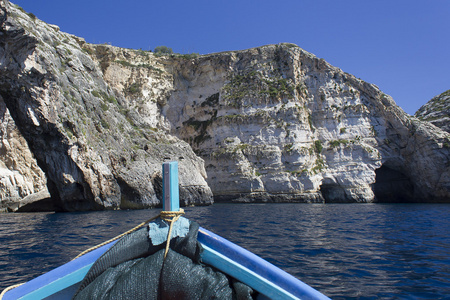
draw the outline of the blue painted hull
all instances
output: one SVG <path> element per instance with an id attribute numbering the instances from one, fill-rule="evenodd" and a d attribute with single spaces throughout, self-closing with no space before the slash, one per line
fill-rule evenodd
<path id="1" fill-rule="evenodd" d="M 274 299 L 330 299 L 319 292 L 292 276 L 250 252 L 201 227 L 198 234 L 198 240 L 204 248 L 202 259 L 204 263 L 212 266 L 248 285 L 267 297 Z M 116 242 L 112 242 L 55 269 L 5 293 L 2 300 L 23 299 L 71 299 L 85 275 L 95 261 Z"/>

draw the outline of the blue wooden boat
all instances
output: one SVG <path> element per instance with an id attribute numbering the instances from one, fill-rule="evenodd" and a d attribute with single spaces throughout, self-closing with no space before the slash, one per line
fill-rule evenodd
<path id="1" fill-rule="evenodd" d="M 203 249 L 201 256 L 202 263 L 210 266 L 247 285 L 259 293 L 258 299 L 330 299 L 324 295 L 296 278 L 252 253 L 203 228 L 199 228 L 197 238 Z M 113 246 L 118 240 L 114 240 L 67 263 L 24 284 L 4 292 L 1 300 L 20 299 L 72 299 L 84 278 L 95 262 Z M 178 172 L 177 161 L 163 164 L 163 211 L 179 211 L 178 186 Z"/>

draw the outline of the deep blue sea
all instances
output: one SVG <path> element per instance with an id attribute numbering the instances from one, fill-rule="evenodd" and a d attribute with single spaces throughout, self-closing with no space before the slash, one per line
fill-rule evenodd
<path id="1" fill-rule="evenodd" d="M 197 222 L 203 227 L 216 233 L 257 254 L 325 294 L 333 299 L 450 299 L 450 205 L 440 204 L 217 204 L 207 207 L 186 207 L 186 217 Z M 28 280 L 69 261 L 80 252 L 129 229 L 160 211 L 152 210 L 65 213 L 0 214 L 0 290 L 10 285 Z"/>

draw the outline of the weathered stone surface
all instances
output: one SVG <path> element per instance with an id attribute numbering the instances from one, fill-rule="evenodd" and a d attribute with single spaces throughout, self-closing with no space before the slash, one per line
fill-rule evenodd
<path id="1" fill-rule="evenodd" d="M 62 32 L 55 26 L 51 26 L 24 12 L 13 4 L 2 2 L 0 20 L 1 35 L 0 44 L 0 93 L 14 121 L 47 178 L 47 186 L 56 210 L 78 210 L 152 207 L 160 203 L 151 180 L 160 172 L 162 161 L 183 159 L 180 165 L 181 191 L 193 196 L 187 202 L 191 204 L 208 204 L 212 202 L 212 194 L 205 180 L 206 174 L 202 160 L 195 155 L 188 144 L 162 130 L 148 125 L 152 116 L 143 119 L 134 111 L 135 103 L 141 100 L 133 88 L 115 94 L 105 81 L 103 71 L 111 63 L 104 46 L 82 48 L 84 40 Z"/>
<path id="2" fill-rule="evenodd" d="M 419 109 L 414 115 L 421 120 L 427 121 L 440 128 L 450 133 L 450 90 L 448 90 L 433 98 Z"/>
<path id="3" fill-rule="evenodd" d="M 168 55 L 158 56 L 146 51 L 119 48 L 107 45 L 93 45 L 30 16 L 11 4 L 7 8 L 3 3 L 0 18 L 0 93 L 13 120 L 46 177 L 52 205 L 61 210 L 140 208 L 158 205 L 161 197 L 161 162 L 178 159 L 180 168 L 181 199 L 184 205 L 212 203 L 212 192 L 217 201 L 258 202 L 358 202 L 389 201 L 450 202 L 450 135 L 432 125 L 409 116 L 375 86 L 350 75 L 292 44 L 270 45 L 252 49 L 197 56 Z"/>
<path id="4" fill-rule="evenodd" d="M 170 122 L 172 132 L 190 143 L 194 149 L 205 161 L 209 184 L 217 200 L 250 201 L 271 201 L 279 196 L 288 201 L 362 202 L 383 201 L 450 201 L 448 146 L 449 135 L 409 116 L 375 86 L 346 73 L 292 44 L 281 44 L 240 51 L 207 55 L 192 60 L 174 59 L 167 64 L 174 77 L 174 89 L 167 102 L 167 108 L 163 112 Z M 402 176 L 397 185 L 382 184 L 394 175 Z M 409 191 L 399 198 L 399 190 Z"/>
<path id="5" fill-rule="evenodd" d="M 44 173 L 39 167 L 24 138 L 16 126 L 1 96 L 0 97 L 0 209 L 5 210 L 14 211 L 20 208 L 23 204 L 21 200 L 26 199 L 26 203 L 43 200 L 49 198 L 49 196 L 46 185 L 46 178 Z"/>

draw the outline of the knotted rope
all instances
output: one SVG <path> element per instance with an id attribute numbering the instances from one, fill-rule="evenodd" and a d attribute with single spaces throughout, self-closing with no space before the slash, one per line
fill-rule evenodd
<path id="1" fill-rule="evenodd" d="M 164 260 L 166 257 L 170 246 L 170 242 L 173 225 L 184 213 L 184 211 L 181 207 L 179 211 L 161 211 L 160 215 L 163 220 L 170 223 L 170 225 L 167 238 L 166 246 L 164 256 Z"/>
<path id="2" fill-rule="evenodd" d="M 169 231 L 167 241 L 165 256 L 166 257 L 168 250 L 170 238 L 171 237 L 172 225 L 174 223 L 178 220 L 180 216 L 184 214 L 184 210 L 180 208 L 179 212 L 173 211 L 162 211 L 157 215 L 139 224 L 133 228 L 109 240 L 88 249 L 82 252 L 73 259 L 74 260 L 86 254 L 103 246 L 121 238 L 122 237 L 135 231 L 146 225 L 152 221 L 160 217 L 163 220 L 170 223 Z"/>
<path id="3" fill-rule="evenodd" d="M 121 238 L 122 237 L 137 230 L 151 222 L 159 217 L 166 222 L 170 223 L 164 256 L 164 260 L 166 258 L 170 245 L 170 241 L 172 232 L 173 224 L 184 214 L 184 210 L 180 208 L 180 211 L 162 211 L 157 215 L 151 218 L 146 221 L 139 224 L 133 228 L 109 240 L 88 249 L 82 252 L 71 260 L 74 260 L 86 254 L 103 246 Z M 7 292 L 23 284 L 23 283 L 19 284 L 13 285 L 4 289 L 0 295 L 0 300 L 1 300 L 6 293 Z"/>

